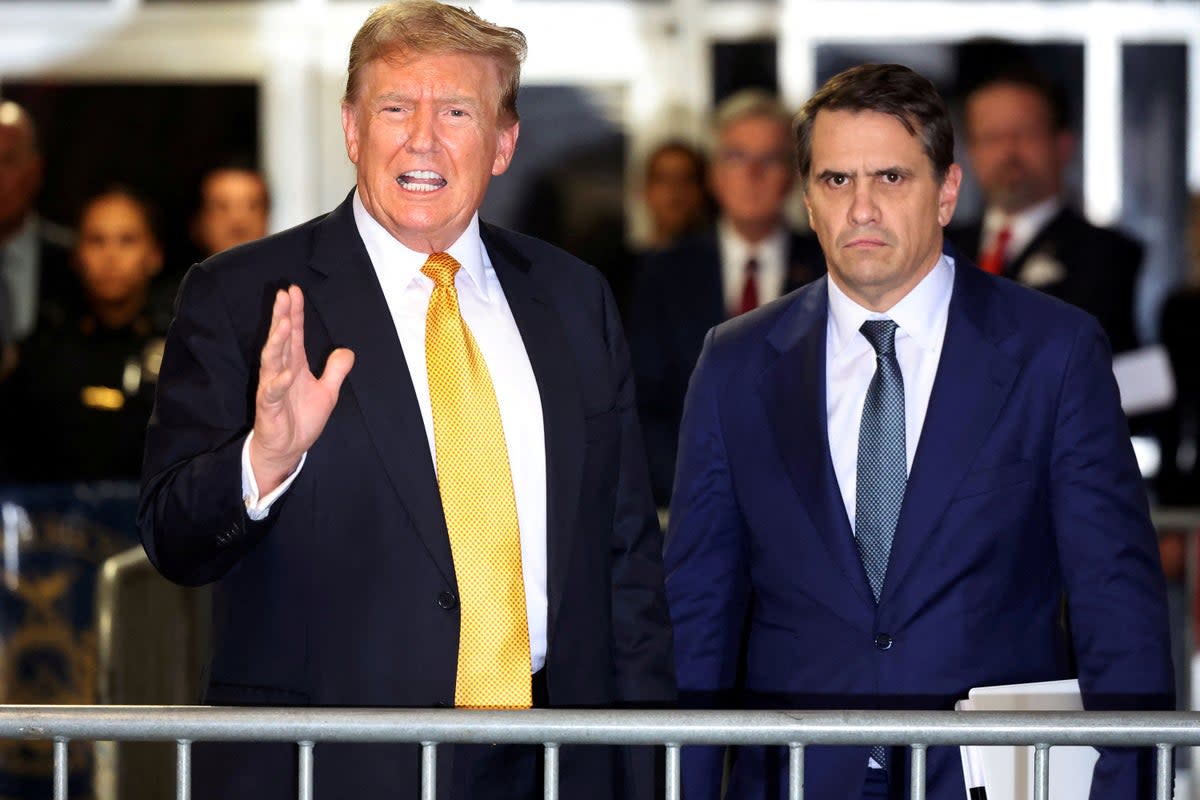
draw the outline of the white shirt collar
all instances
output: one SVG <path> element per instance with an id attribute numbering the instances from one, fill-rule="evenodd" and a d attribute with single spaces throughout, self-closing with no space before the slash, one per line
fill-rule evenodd
<path id="1" fill-rule="evenodd" d="M 1018 254 L 1059 211 L 1063 205 L 1057 196 L 1052 196 L 1016 213 L 1010 213 L 994 207 L 988 208 L 984 215 L 981 242 L 990 243 L 1004 226 L 1008 226 L 1011 233 L 1010 243 L 1007 250 L 1010 256 Z"/>
<path id="2" fill-rule="evenodd" d="M 367 211 L 356 189 L 351 203 L 357 228 L 376 271 L 386 269 L 399 276 L 398 286 L 407 286 L 415 279 L 430 280 L 420 272 L 429 254 L 411 250 L 396 239 Z M 487 302 L 492 300 L 486 275 L 490 263 L 481 239 L 477 212 L 459 238 L 445 251 L 459 262 L 461 269 L 456 280 L 456 288 L 463 289 L 469 287 Z M 465 273 L 467 283 L 459 280 Z"/>
<path id="3" fill-rule="evenodd" d="M 728 220 L 721 218 L 717 224 L 718 241 L 723 259 L 728 263 L 742 266 L 752 255 L 760 259 L 773 257 L 778 254 L 779 263 L 786 263 L 787 229 L 782 223 L 770 234 L 762 240 L 752 244 L 743 239 Z"/>
<path id="4" fill-rule="evenodd" d="M 953 287 L 954 261 L 942 253 L 933 268 L 913 289 L 886 312 L 874 312 L 859 305 L 841 290 L 832 278 L 827 279 L 830 324 L 829 329 L 835 357 L 859 337 L 862 323 L 866 320 L 888 318 L 898 325 L 897 335 L 910 336 L 921 349 L 941 348 L 937 321 L 949 304 Z"/>

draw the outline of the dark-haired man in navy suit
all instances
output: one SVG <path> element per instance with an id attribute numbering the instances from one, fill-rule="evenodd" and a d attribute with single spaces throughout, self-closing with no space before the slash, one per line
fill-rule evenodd
<path id="1" fill-rule="evenodd" d="M 1068 652 L 1074 647 L 1085 708 L 1094 709 L 1169 709 L 1172 683 L 1162 571 L 1111 368 L 1108 344 L 1095 319 L 1059 301 L 984 273 L 956 253 L 943 253 L 942 229 L 953 213 L 962 172 L 953 161 L 953 135 L 946 108 L 930 82 L 903 66 L 867 64 L 834 77 L 807 103 L 797 120 L 798 162 L 809 213 L 827 258 L 828 276 L 774 303 L 717 327 L 708 336 L 688 393 L 666 553 L 667 584 L 681 697 L 692 706 L 949 709 L 974 686 L 1070 678 Z M 806 747 L 805 789 L 824 800 L 904 797 L 908 781 L 905 749 Z M 741 800 L 786 797 L 787 754 L 749 747 L 736 756 L 727 797 Z M 1104 749 L 1095 770 L 1092 798 L 1150 797 L 1153 786 L 1150 753 Z M 722 758 L 712 748 L 688 748 L 684 754 L 684 781 L 689 800 L 717 798 Z M 928 755 L 928 798 L 961 800 L 965 793 L 957 748 L 932 748 Z M 1072 619 L 1070 641 L 1058 622 L 1064 596 Z"/>
<path id="2" fill-rule="evenodd" d="M 215 582 L 214 651 L 205 701 L 231 705 L 523 708 L 660 704 L 674 700 L 671 637 L 662 584 L 661 543 L 642 454 L 628 356 L 612 295 L 596 270 L 544 243 L 478 222 L 477 211 L 491 176 L 506 171 L 517 141 L 516 93 L 525 43 L 521 32 L 484 22 L 470 11 L 429 0 L 410 0 L 376 8 L 354 39 L 342 116 L 348 153 L 357 168 L 357 188 L 335 211 L 281 234 L 231 249 L 194 267 L 185 281 L 164 355 L 147 448 L 139 517 L 144 547 L 163 574 L 188 585 Z M 324 744 L 316 750 L 315 792 L 324 797 L 416 797 L 420 786 L 418 745 Z M 539 747 L 446 746 L 439 750 L 439 797 L 455 800 L 531 800 L 542 795 Z M 294 745 L 197 744 L 196 795 L 203 798 L 294 798 Z M 602 800 L 651 797 L 652 766 L 645 751 L 566 747 L 559 763 L 562 796 Z"/>

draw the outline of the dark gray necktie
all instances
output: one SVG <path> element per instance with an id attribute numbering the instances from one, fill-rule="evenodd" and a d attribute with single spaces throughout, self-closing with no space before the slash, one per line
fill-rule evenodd
<path id="1" fill-rule="evenodd" d="M 859 329 L 875 349 L 877 357 L 876 370 L 867 390 L 862 416 L 858 446 L 855 535 L 858 548 L 875 601 L 879 600 L 885 577 L 894 533 L 899 516 L 907 480 L 904 396 L 903 380 L 894 347 L 896 324 L 891 319 L 865 321 Z M 873 746 L 870 755 L 882 766 L 887 768 L 887 752 L 884 746 Z"/>

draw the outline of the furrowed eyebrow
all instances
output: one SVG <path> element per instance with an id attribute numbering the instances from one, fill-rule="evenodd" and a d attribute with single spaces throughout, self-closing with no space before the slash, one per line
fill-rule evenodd
<path id="1" fill-rule="evenodd" d="M 851 177 L 854 173 L 827 169 L 819 173 L 816 177 L 820 180 L 825 180 L 834 177 Z"/>
<path id="2" fill-rule="evenodd" d="M 916 174 L 912 170 L 897 166 L 892 166 L 874 170 L 871 174 L 876 177 L 891 174 L 896 174 L 905 177 L 912 177 Z"/>

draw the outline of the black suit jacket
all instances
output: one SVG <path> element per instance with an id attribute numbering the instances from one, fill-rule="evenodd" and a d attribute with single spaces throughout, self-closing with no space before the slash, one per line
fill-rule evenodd
<path id="1" fill-rule="evenodd" d="M 215 704 L 423 707 L 453 706 L 459 627 L 456 579 L 431 454 L 400 342 L 347 200 L 328 216 L 213 257 L 192 270 L 185 281 L 162 365 L 155 413 L 148 432 L 139 521 L 143 542 L 153 562 L 167 577 L 187 585 L 216 581 L 213 656 L 206 700 Z M 545 672 L 550 706 L 601 706 L 669 702 L 674 696 L 671 639 L 662 587 L 661 544 L 645 469 L 628 355 L 611 294 L 597 272 L 573 257 L 538 240 L 484 225 L 483 239 L 522 336 L 540 389 L 547 451 L 548 645 Z M 294 483 L 262 522 L 248 519 L 240 495 L 240 452 L 253 422 L 255 383 L 274 292 L 294 282 L 306 294 L 305 341 L 311 367 L 318 374 L 334 347 L 349 346 L 357 357 L 332 416 Z M 419 756 L 416 745 L 324 745 L 316 749 L 316 792 L 325 797 L 417 797 Z M 196 753 L 199 797 L 294 797 L 295 748 L 239 745 Z M 630 780 L 628 752 L 567 747 L 562 756 L 562 796 L 606 799 L 642 796 L 621 782 Z M 444 746 L 439 764 L 444 789 L 452 752 Z"/>
<path id="2" fill-rule="evenodd" d="M 1011 259 L 1005 270 L 1006 276 L 1020 280 L 1033 258 L 1045 259 L 1052 271 L 1045 276 L 1054 278 L 1044 283 L 1039 281 L 1028 284 L 1082 309 L 1096 317 L 1107 334 L 1114 353 L 1135 349 L 1138 345 L 1134 316 L 1134 293 L 1144 250 L 1139 243 L 1116 230 L 1094 226 L 1075 210 L 1064 207 L 1037 234 L 1024 250 Z M 949 231 L 950 238 L 972 259 L 978 258 L 982 231 L 982 221 L 977 221 L 969 225 Z"/>
<path id="3" fill-rule="evenodd" d="M 695 367 L 707 332 L 728 318 L 723 292 L 720 247 L 715 227 L 647 258 L 634 293 L 630 324 L 630 335 L 640 411 L 655 498 L 660 506 L 668 505 L 673 483 L 680 421 L 689 380 Z M 789 232 L 787 272 L 783 292 L 789 292 L 825 274 L 825 260 L 816 238 L 793 232 Z"/>

